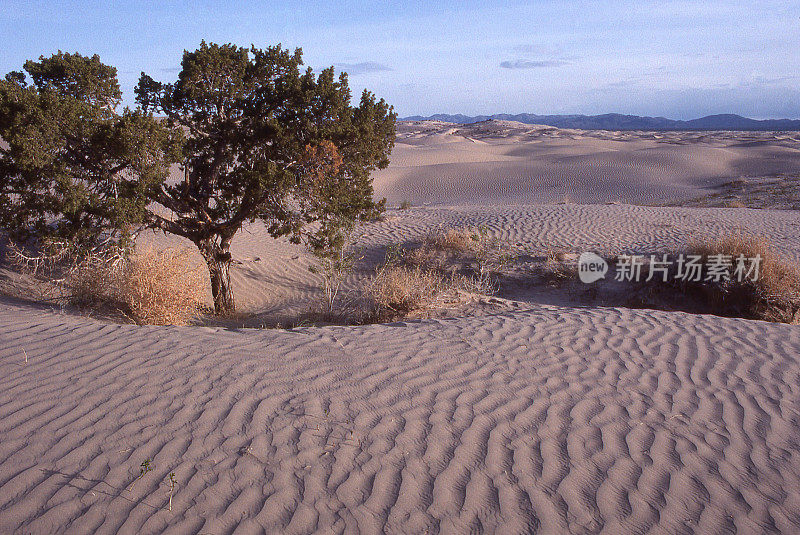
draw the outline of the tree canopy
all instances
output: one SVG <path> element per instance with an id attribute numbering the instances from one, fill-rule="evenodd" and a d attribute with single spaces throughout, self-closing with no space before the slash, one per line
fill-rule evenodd
<path id="1" fill-rule="evenodd" d="M 177 81 L 163 84 L 143 73 L 135 90 L 138 109 L 116 113 L 121 97 L 115 69 L 101 64 L 99 59 L 61 53 L 24 66 L 34 83 L 27 86 L 24 73 L 10 72 L 0 84 L 0 135 L 10 146 L 0 152 L 0 224 L 40 236 L 54 232 L 91 241 L 106 231 L 122 232 L 127 226 L 137 224 L 182 236 L 196 244 L 208 265 L 217 312 L 232 312 L 235 306 L 229 275 L 231 240 L 244 223 L 263 220 L 272 236 L 282 236 L 320 248 L 335 246 L 343 228 L 374 216 L 384 205 L 374 202 L 370 172 L 386 166 L 394 141 L 396 116 L 389 105 L 365 90 L 354 107 L 346 73 L 336 76 L 332 67 L 315 74 L 311 68 L 302 70 L 302 50 L 289 51 L 277 46 L 262 49 L 202 43 L 196 51 L 185 51 Z M 168 163 L 179 163 L 183 172 L 182 181 L 168 180 Z"/>
<path id="2" fill-rule="evenodd" d="M 102 64 L 97 56 L 88 57 L 60 52 L 52 57 L 26 62 L 25 69 L 34 82 L 28 85 L 25 72 L 10 72 L 0 83 L 0 136 L 7 146 L 0 145 L 0 224 L 16 236 L 23 238 L 34 236 L 43 240 L 65 240 L 76 246 L 94 246 L 102 234 L 120 235 L 133 226 L 145 222 L 148 201 L 146 191 L 155 188 L 164 180 L 170 163 L 180 157 L 181 132 L 166 130 L 145 112 L 125 110 L 120 116 L 115 111 L 122 99 L 114 68 Z"/>

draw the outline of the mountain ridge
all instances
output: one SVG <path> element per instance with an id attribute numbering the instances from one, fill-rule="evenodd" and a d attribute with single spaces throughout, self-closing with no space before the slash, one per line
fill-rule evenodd
<path id="1" fill-rule="evenodd" d="M 436 114 L 428 116 L 411 116 L 399 119 L 407 121 L 432 120 L 462 124 L 468 124 L 491 120 L 509 120 L 529 124 L 539 124 L 563 128 L 594 130 L 686 130 L 693 131 L 702 130 L 763 131 L 800 131 L 800 120 L 786 119 L 774 119 L 760 120 L 747 118 L 736 114 L 716 114 L 690 120 L 677 120 L 660 117 L 641 116 L 612 113 L 597 115 L 542 115 L 523 113 L 521 114 L 503 114 L 468 116 L 461 114 Z"/>

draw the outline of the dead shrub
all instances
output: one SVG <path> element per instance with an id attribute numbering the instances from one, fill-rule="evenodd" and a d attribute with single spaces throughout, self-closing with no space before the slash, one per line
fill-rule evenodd
<path id="1" fill-rule="evenodd" d="M 737 276 L 715 281 L 683 282 L 682 287 L 685 292 L 699 292 L 701 296 L 707 300 L 714 313 L 722 315 L 789 323 L 797 322 L 800 305 L 800 271 L 798 267 L 785 261 L 772 248 L 765 238 L 741 234 L 710 240 L 693 241 L 687 248 L 688 254 L 701 256 L 704 264 L 715 255 L 723 255 L 730 258 L 734 266 L 740 257 L 744 262 L 745 271 L 758 267 L 758 278 L 754 280 L 747 276 L 740 281 Z M 752 259 L 760 257 L 760 264 L 754 267 Z"/>
<path id="2" fill-rule="evenodd" d="M 143 252 L 132 255 L 115 274 L 114 281 L 115 297 L 134 321 L 140 324 L 173 325 L 187 324 L 197 313 L 203 303 L 208 283 L 203 270 L 200 266 L 193 266 L 190 261 L 190 251 L 186 249 L 172 249 L 160 250 L 148 249 Z"/>
<path id="3" fill-rule="evenodd" d="M 438 297 L 444 288 L 444 280 L 441 275 L 418 266 L 410 267 L 394 265 L 387 265 L 380 269 L 370 284 L 367 297 L 371 303 L 371 316 L 378 321 L 384 321 L 403 316 L 415 311 L 429 307 Z"/>
<path id="4" fill-rule="evenodd" d="M 116 283 L 123 259 L 116 255 L 111 256 L 104 254 L 95 253 L 88 256 L 76 264 L 67 273 L 63 281 L 68 301 L 73 305 L 83 308 L 98 308 L 113 303 L 116 299 Z"/>
<path id="5" fill-rule="evenodd" d="M 496 292 L 499 284 L 497 278 L 498 273 L 510 263 L 515 257 L 513 249 L 507 242 L 491 234 L 487 227 L 468 228 L 453 228 L 427 236 L 420 247 L 406 253 L 406 260 L 412 265 L 417 265 L 444 272 L 449 264 L 452 269 L 454 262 L 465 262 L 475 281 L 473 285 L 483 289 L 484 293 L 491 294 Z"/>
<path id="6" fill-rule="evenodd" d="M 363 301 L 367 303 L 367 311 L 362 321 L 385 321 L 422 313 L 429 310 L 463 304 L 480 295 L 494 295 L 498 288 L 487 269 L 469 270 L 465 273 L 458 273 L 457 266 L 447 264 L 440 254 L 443 249 L 462 250 L 461 231 L 453 231 L 441 235 L 443 241 L 435 245 L 433 239 L 427 239 L 420 247 L 408 249 L 396 246 L 389 248 L 386 261 L 378 270 L 368 286 Z M 465 234 L 472 241 L 475 235 Z M 472 260 L 480 253 L 473 253 Z M 471 242 L 469 247 L 477 249 Z"/>
<path id="7" fill-rule="evenodd" d="M 453 251 L 459 253 L 465 253 L 472 252 L 477 244 L 479 237 L 478 233 L 472 229 L 466 228 L 456 229 L 452 228 L 440 233 L 434 233 L 426 237 L 423 246 L 427 246 L 444 251 Z"/>

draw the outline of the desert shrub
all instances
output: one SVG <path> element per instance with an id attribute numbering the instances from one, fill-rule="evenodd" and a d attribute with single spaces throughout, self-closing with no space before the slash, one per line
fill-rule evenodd
<path id="1" fill-rule="evenodd" d="M 538 270 L 540 274 L 549 285 L 559 287 L 569 282 L 577 279 L 577 266 L 567 262 L 567 252 L 564 248 L 549 247 L 545 250 L 544 261 Z"/>
<path id="2" fill-rule="evenodd" d="M 412 312 L 428 307 L 435 302 L 444 288 L 444 280 L 441 275 L 418 266 L 412 267 L 396 265 L 386 265 L 375 275 L 368 288 L 367 297 L 371 309 L 369 315 L 378 322 L 404 316 Z"/>
<path id="3" fill-rule="evenodd" d="M 116 284 L 123 260 L 115 255 L 111 257 L 105 254 L 95 253 L 87 256 L 75 264 L 66 274 L 63 281 L 66 299 L 72 304 L 84 308 L 97 308 L 114 302 L 116 298 Z"/>
<path id="4" fill-rule="evenodd" d="M 511 262 L 515 257 L 513 249 L 507 242 L 489 232 L 488 228 L 482 226 L 475 228 L 457 228 L 429 235 L 424 241 L 419 250 L 414 253 L 413 257 L 417 262 L 430 264 L 435 263 L 440 267 L 445 263 L 437 253 L 443 253 L 447 256 L 453 256 L 470 263 L 473 278 L 472 285 L 482 293 L 492 294 L 497 291 L 499 284 L 496 275 Z"/>
<path id="5" fill-rule="evenodd" d="M 746 271 L 753 267 L 751 259 L 760 257 L 759 274 L 756 280 L 746 277 L 741 281 L 736 277 L 715 281 L 682 282 L 681 286 L 684 292 L 698 294 L 707 301 L 713 312 L 723 315 L 790 323 L 796 322 L 800 303 L 800 271 L 798 267 L 785 261 L 772 248 L 765 238 L 741 234 L 710 240 L 702 240 L 691 242 L 687 248 L 688 254 L 701 256 L 704 264 L 714 255 L 724 255 L 731 258 L 735 266 L 738 257 L 743 256 Z"/>
<path id="6" fill-rule="evenodd" d="M 311 250 L 316 258 L 316 263 L 308 267 L 311 272 L 321 277 L 323 316 L 330 319 L 346 314 L 353 303 L 353 299 L 342 298 L 342 286 L 348 276 L 353 274 L 357 262 L 363 258 L 359 251 L 354 249 L 354 240 L 352 234 L 353 228 L 344 226 L 338 229 L 336 239 L 331 240 L 328 246 Z M 341 309 L 337 313 L 337 307 Z"/>
<path id="7" fill-rule="evenodd" d="M 496 247 L 494 239 L 485 239 L 486 234 L 473 229 L 451 229 L 443 233 L 429 235 L 419 247 L 409 248 L 397 246 L 388 248 L 386 261 L 379 268 L 367 287 L 363 301 L 367 303 L 364 321 L 385 321 L 433 309 L 459 305 L 480 295 L 493 295 L 498 290 L 489 268 L 497 266 L 492 247 Z M 467 259 L 473 267 L 459 273 L 457 264 L 447 264 L 448 257 L 453 256 L 458 260 Z M 500 248 L 508 249 L 504 244 Z"/>
<path id="8" fill-rule="evenodd" d="M 407 200 L 403 200 L 399 205 L 399 209 L 402 210 L 406 210 L 412 207 L 412 205 L 411 201 Z"/>
<path id="9" fill-rule="evenodd" d="M 423 245 L 435 249 L 446 251 L 452 251 L 458 253 L 468 253 L 473 251 L 479 240 L 479 235 L 477 230 L 469 228 L 453 228 L 440 232 L 432 233 L 425 238 Z"/>
<path id="10" fill-rule="evenodd" d="M 36 292 L 29 292 L 25 296 L 62 305 L 69 304 L 96 312 L 121 313 L 139 324 L 187 324 L 205 301 L 207 281 L 202 265 L 193 265 L 190 258 L 191 250 L 184 248 L 171 248 L 163 250 L 147 249 L 137 252 L 133 246 L 127 247 L 107 243 L 88 251 L 75 249 L 69 242 L 46 242 L 38 246 L 23 247 L 12 243 L 7 246 L 6 260 L 22 274 L 36 284 Z"/>
<path id="11" fill-rule="evenodd" d="M 170 249 L 160 250 L 148 249 L 141 253 L 131 255 L 114 273 L 113 280 L 114 297 L 135 322 L 142 324 L 170 324 L 179 325 L 188 323 L 197 313 L 204 301 L 208 280 L 201 266 L 193 266 L 190 261 L 190 251 L 186 249 Z"/>

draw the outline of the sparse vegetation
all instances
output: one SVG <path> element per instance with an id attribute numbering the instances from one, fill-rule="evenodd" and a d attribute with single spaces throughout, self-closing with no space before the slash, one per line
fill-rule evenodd
<path id="1" fill-rule="evenodd" d="M 169 493 L 168 510 L 172 512 L 172 501 L 175 487 L 177 486 L 177 482 L 175 478 L 175 473 L 171 472 L 168 477 Z"/>
<path id="2" fill-rule="evenodd" d="M 203 304 L 207 289 L 207 277 L 200 265 L 192 265 L 188 249 L 171 248 L 163 250 L 147 249 L 141 253 L 132 254 L 116 273 L 113 282 L 113 294 L 122 305 L 125 312 L 137 323 L 162 325 L 166 324 L 179 325 L 187 324 L 195 317 Z"/>
<path id="3" fill-rule="evenodd" d="M 409 209 L 413 206 L 410 200 L 403 200 L 399 205 L 399 210 L 405 210 Z"/>
<path id="4" fill-rule="evenodd" d="M 355 265 L 361 258 L 357 252 L 353 250 L 353 242 L 351 228 L 345 224 L 338 228 L 336 237 L 330 240 L 327 246 L 311 250 L 317 258 L 317 264 L 309 267 L 310 271 L 322 277 L 324 316 L 328 318 L 334 317 L 337 307 L 340 303 L 341 297 L 341 287 L 348 275 L 352 274 Z M 342 314 L 346 313 L 349 303 L 344 303 Z"/>
<path id="5" fill-rule="evenodd" d="M 738 258 L 742 261 L 746 271 L 757 269 L 759 274 L 756 280 L 746 277 L 739 281 L 737 277 L 715 281 L 685 282 L 680 286 L 684 292 L 699 292 L 708 302 L 714 311 L 720 315 L 742 317 L 777 322 L 792 323 L 797 322 L 800 305 L 800 269 L 777 255 L 765 238 L 741 234 L 737 234 L 716 239 L 695 241 L 687 247 L 688 254 L 699 255 L 705 262 L 714 257 L 729 259 L 735 267 Z M 760 264 L 754 265 L 753 258 L 760 258 Z"/>
<path id="6" fill-rule="evenodd" d="M 144 478 L 146 474 L 153 470 L 152 463 L 151 459 L 148 458 L 143 461 L 140 466 L 140 473 L 138 477 L 134 480 L 128 488 L 129 493 L 133 489 L 134 485 L 143 478 Z"/>
<path id="7" fill-rule="evenodd" d="M 507 243 L 491 235 L 487 228 L 451 228 L 442 232 L 432 233 L 424 239 L 421 245 L 412 248 L 400 247 L 391 248 L 387 254 L 387 261 L 378 270 L 367 291 L 367 301 L 370 305 L 369 319 L 383 321 L 459 302 L 464 294 L 475 295 L 493 295 L 497 290 L 496 273 L 513 259 L 512 249 Z"/>
<path id="8" fill-rule="evenodd" d="M 372 308 L 371 315 L 376 321 L 383 321 L 401 317 L 418 310 L 429 307 L 438 299 L 445 286 L 445 282 L 442 276 L 437 273 L 418 266 L 411 267 L 395 265 L 385 265 L 376 275 L 369 286 L 368 293 Z"/>
<path id="9" fill-rule="evenodd" d="M 497 291 L 497 274 L 505 268 L 515 257 L 513 249 L 507 242 L 493 235 L 486 226 L 474 228 L 451 228 L 441 232 L 433 233 L 426 237 L 421 246 L 407 254 L 407 260 L 413 265 L 420 265 L 431 269 L 452 271 L 457 270 L 473 278 L 473 286 L 482 293 L 491 294 Z"/>
<path id="10" fill-rule="evenodd" d="M 201 265 L 192 265 L 189 249 L 170 248 L 163 250 L 148 248 L 140 252 L 115 246 L 89 253 L 77 258 L 67 255 L 28 255 L 16 248 L 12 250 L 12 260 L 21 268 L 50 288 L 49 292 L 55 302 L 71 304 L 80 308 L 122 314 L 139 324 L 167 324 L 182 325 L 191 321 L 205 301 L 207 280 Z"/>

